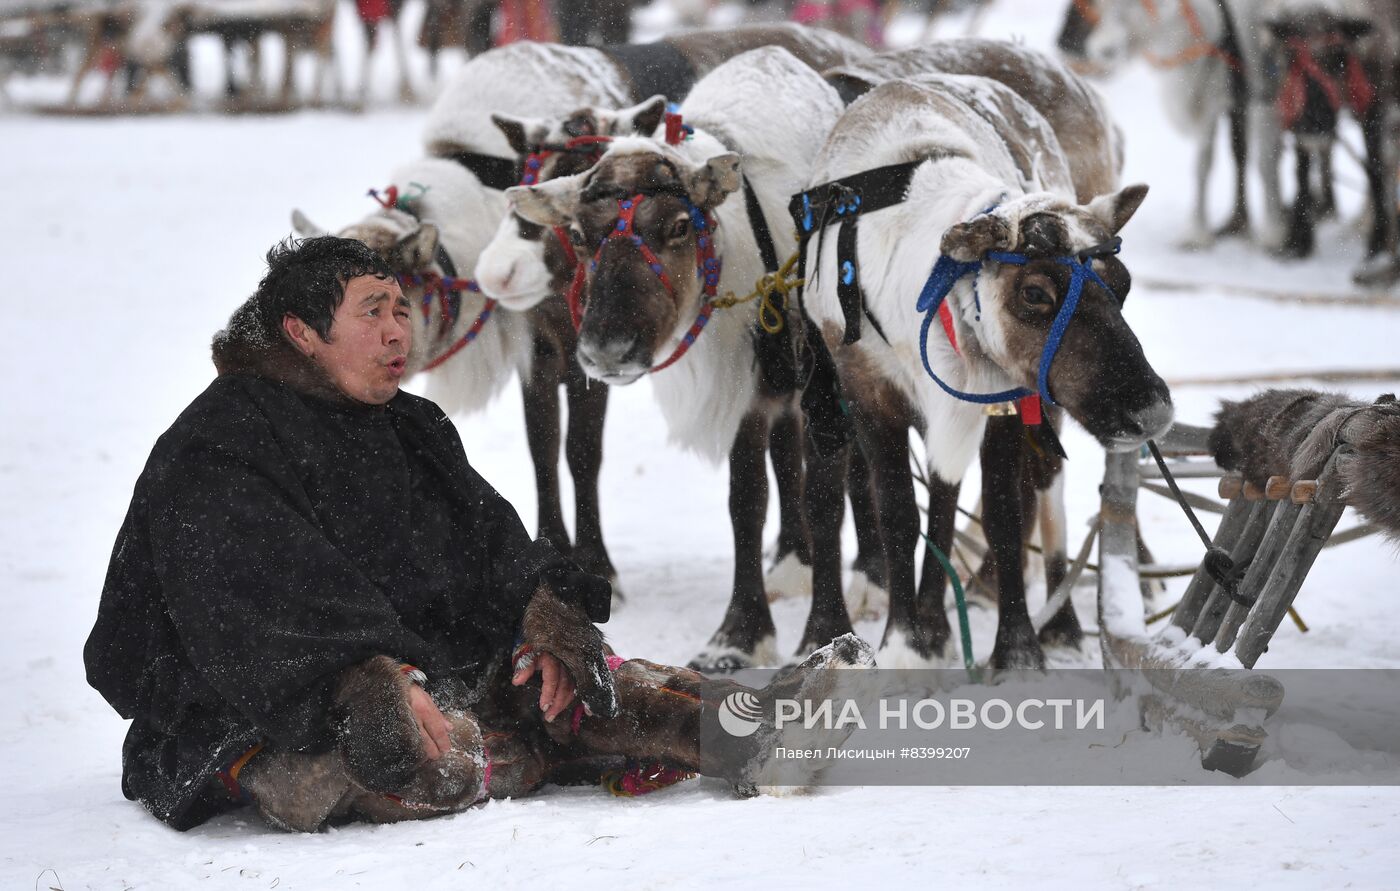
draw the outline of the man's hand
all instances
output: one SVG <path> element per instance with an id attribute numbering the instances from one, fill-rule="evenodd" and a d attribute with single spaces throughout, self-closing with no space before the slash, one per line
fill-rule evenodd
<path id="1" fill-rule="evenodd" d="M 512 685 L 519 686 L 525 684 L 537 671 L 541 674 L 542 687 L 539 705 L 545 713 L 545 722 L 551 722 L 574 702 L 575 692 L 574 682 L 560 661 L 549 653 L 539 652 L 529 664 L 521 668 L 512 678 Z"/>
<path id="2" fill-rule="evenodd" d="M 416 684 L 409 684 L 408 700 L 421 737 L 423 749 L 429 762 L 435 760 L 452 749 L 448 722 L 424 689 Z"/>

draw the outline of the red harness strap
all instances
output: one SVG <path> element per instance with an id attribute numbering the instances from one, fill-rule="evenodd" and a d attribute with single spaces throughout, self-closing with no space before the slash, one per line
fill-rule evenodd
<path id="1" fill-rule="evenodd" d="M 520 186 L 531 186 L 538 183 L 543 163 L 551 156 L 560 152 L 575 152 L 582 148 L 593 146 L 591 161 L 595 164 L 603 152 L 602 146 L 612 141 L 612 136 L 584 135 L 571 138 L 558 147 L 540 146 L 525 158 Z M 580 329 L 583 309 L 581 297 L 586 281 L 587 270 L 575 251 L 567 232 L 563 227 L 556 226 L 551 228 L 565 255 L 567 262 L 574 267 L 574 274 L 565 297 L 575 331 Z"/>
<path id="2" fill-rule="evenodd" d="M 1354 52 L 1347 52 L 1345 84 L 1340 83 L 1325 72 L 1316 60 L 1306 39 L 1295 36 L 1288 41 L 1292 60 L 1278 99 L 1278 109 L 1285 129 L 1291 129 L 1301 116 L 1306 104 L 1307 84 L 1310 80 L 1319 86 L 1333 110 L 1338 112 L 1348 106 L 1359 119 L 1364 116 L 1374 102 L 1376 90 Z M 1343 42 L 1342 37 L 1332 37 L 1332 45 Z"/>
<path id="3" fill-rule="evenodd" d="M 712 234 L 715 227 L 714 221 L 700 209 L 690 204 L 692 223 L 696 232 L 696 269 L 703 282 L 705 301 L 697 317 L 672 354 L 662 362 L 650 369 L 651 374 L 661 371 L 676 363 L 693 344 L 707 324 L 714 309 L 713 300 L 716 296 L 721 266 L 715 252 Z M 601 242 L 591 262 L 595 268 L 607 243 L 614 239 L 625 238 L 639 250 L 651 269 L 674 298 L 677 292 L 659 259 L 634 229 L 635 213 L 647 195 L 641 193 L 619 200 L 619 218 L 614 228 Z M 571 290 L 582 289 L 580 275 L 576 273 L 574 285 Z"/>

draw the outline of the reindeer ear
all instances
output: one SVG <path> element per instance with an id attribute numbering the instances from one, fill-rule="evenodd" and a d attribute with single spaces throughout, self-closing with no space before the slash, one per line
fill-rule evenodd
<path id="1" fill-rule="evenodd" d="M 1116 235 L 1134 215 L 1148 193 L 1148 186 L 1144 184 L 1134 184 L 1126 187 L 1115 193 L 1099 196 L 1090 202 L 1087 209 L 1092 214 L 1100 219 L 1108 228 L 1111 234 Z"/>
<path id="2" fill-rule="evenodd" d="M 293 229 L 300 235 L 304 237 L 317 237 L 329 234 L 328 230 L 320 227 L 313 223 L 298 209 L 294 209 L 291 217 Z"/>
<path id="3" fill-rule="evenodd" d="M 579 176 L 569 176 L 549 181 L 535 186 L 513 187 L 506 190 L 506 195 L 518 215 L 529 221 L 542 226 L 567 226 L 574 220 L 577 214 L 582 183 Z"/>
<path id="4" fill-rule="evenodd" d="M 703 167 L 687 171 L 682 174 L 683 183 L 692 202 L 703 210 L 709 210 L 720 204 L 729 194 L 738 190 L 741 184 L 740 159 L 739 155 L 732 153 L 726 153 L 709 159 Z"/>
<path id="5" fill-rule="evenodd" d="M 631 108 L 622 110 L 618 114 L 618 129 L 614 130 L 614 135 L 629 132 L 644 136 L 651 136 L 661 124 L 666 110 L 667 97 L 658 94 Z"/>
<path id="6" fill-rule="evenodd" d="M 399 240 L 395 248 L 396 252 L 409 269 L 416 270 L 425 269 L 433 263 L 436 256 L 439 240 L 439 230 L 433 223 L 423 223 L 418 229 Z"/>
<path id="7" fill-rule="evenodd" d="M 953 226 L 944 233 L 940 246 L 941 253 L 959 262 L 975 262 L 981 260 L 987 252 L 997 250 L 1009 250 L 1012 246 L 1010 225 L 1001 217 L 994 214 L 982 214 L 970 220 Z"/>
<path id="8" fill-rule="evenodd" d="M 520 155 L 530 154 L 547 137 L 549 130 L 548 125 L 537 119 L 516 117 L 510 114 L 491 114 L 491 120 L 504 136 L 513 151 Z"/>

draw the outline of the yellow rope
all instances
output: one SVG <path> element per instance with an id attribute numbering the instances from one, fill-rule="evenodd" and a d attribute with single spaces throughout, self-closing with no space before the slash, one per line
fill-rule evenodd
<path id="1" fill-rule="evenodd" d="M 777 334 L 784 329 L 789 294 L 804 284 L 804 279 L 790 277 L 800 255 L 795 252 L 775 273 L 766 273 L 757 280 L 753 291 L 741 298 L 732 291 L 712 302 L 716 309 L 725 309 L 761 298 L 758 316 L 760 326 L 769 334 Z M 780 299 L 778 303 L 773 302 L 776 294 Z"/>

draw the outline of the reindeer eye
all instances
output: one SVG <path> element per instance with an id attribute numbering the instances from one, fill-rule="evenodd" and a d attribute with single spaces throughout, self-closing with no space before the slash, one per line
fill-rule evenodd
<path id="1" fill-rule="evenodd" d="M 1021 297 L 1027 304 L 1039 306 L 1054 306 L 1054 298 L 1044 289 L 1035 285 L 1027 285 L 1021 289 Z"/>
<path id="2" fill-rule="evenodd" d="M 673 222 L 667 234 L 668 239 L 680 239 L 686 237 L 690 231 L 690 220 L 687 218 L 680 218 Z"/>
<path id="3" fill-rule="evenodd" d="M 582 247 L 584 243 L 584 238 L 582 233 L 576 228 L 570 226 L 567 230 L 569 239 L 573 245 Z"/>

